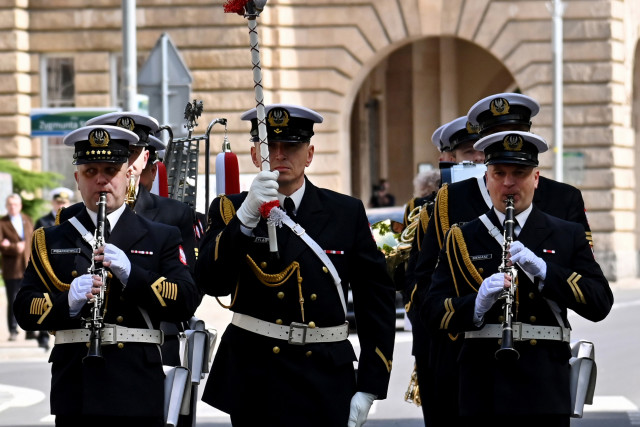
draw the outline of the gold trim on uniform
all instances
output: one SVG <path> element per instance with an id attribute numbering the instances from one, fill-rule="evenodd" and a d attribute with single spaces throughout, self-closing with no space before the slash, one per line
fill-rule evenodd
<path id="1" fill-rule="evenodd" d="M 221 217 L 226 226 L 235 215 L 236 211 L 234 206 L 230 199 L 224 195 L 220 195 L 220 202 L 219 206 L 220 212 Z"/>
<path id="2" fill-rule="evenodd" d="M 302 321 L 304 321 L 304 299 L 302 293 L 302 289 L 301 285 L 303 280 L 300 273 L 300 265 L 296 260 L 279 273 L 273 274 L 265 273 L 248 254 L 247 257 L 246 255 L 247 261 L 256 278 L 263 284 L 269 287 L 278 287 L 285 283 L 293 274 L 295 272 L 297 276 L 297 280 L 299 295 L 299 300 L 301 311 Z"/>
<path id="3" fill-rule="evenodd" d="M 34 248 L 40 262 L 45 271 L 46 274 L 55 287 L 59 290 L 64 292 L 69 290 L 71 284 L 66 284 L 57 278 L 50 264 L 48 257 L 44 228 L 39 228 L 34 233 L 33 238 Z M 52 291 L 47 284 L 38 268 L 36 263 L 33 263 L 36 270 L 42 281 L 50 292 Z"/>
<path id="4" fill-rule="evenodd" d="M 567 282 L 571 288 L 575 298 L 578 303 L 587 304 L 583 294 L 578 285 L 578 281 L 583 277 L 579 274 L 574 271 L 567 280 Z"/>
<path id="5" fill-rule="evenodd" d="M 40 317 L 36 324 L 41 324 L 44 319 L 50 312 L 53 307 L 52 302 L 48 293 L 44 293 L 42 298 L 33 298 L 31 302 L 30 309 L 30 314 L 40 316 Z"/>
<path id="6" fill-rule="evenodd" d="M 172 282 L 166 281 L 166 277 L 159 277 L 151 286 L 154 292 L 160 303 L 164 307 L 166 307 L 165 299 L 176 300 L 178 295 L 178 288 L 177 284 Z"/>
<path id="7" fill-rule="evenodd" d="M 445 298 L 444 303 L 445 313 L 441 320 L 440 327 L 440 329 L 444 329 L 444 330 L 448 329 L 450 321 L 453 316 L 455 312 L 455 310 L 452 303 L 452 298 Z"/>
<path id="8" fill-rule="evenodd" d="M 411 293 L 409 302 L 405 305 L 405 311 L 408 312 L 409 312 L 412 306 L 414 298 L 414 296 L 417 290 L 417 283 L 416 283 Z"/>
<path id="9" fill-rule="evenodd" d="M 444 237 L 450 227 L 448 212 L 448 184 L 444 184 L 438 192 L 436 199 L 436 205 L 434 209 L 434 223 L 436 227 L 436 232 L 438 239 L 439 248 L 442 248 L 444 243 Z"/>
<path id="10" fill-rule="evenodd" d="M 387 369 L 390 374 L 392 367 L 392 360 L 387 359 L 382 352 L 378 347 L 376 347 L 375 352 L 380 357 L 387 368 Z"/>
<path id="11" fill-rule="evenodd" d="M 215 261 L 217 261 L 219 252 L 218 253 L 220 239 L 222 235 L 223 231 L 221 231 L 216 237 L 215 241 L 214 260 Z"/>
<path id="12" fill-rule="evenodd" d="M 459 289 L 453 263 L 451 257 L 453 252 L 455 259 L 455 265 L 465 281 L 476 293 L 478 290 L 467 276 L 466 272 L 471 275 L 471 278 L 474 279 L 477 285 L 481 285 L 483 279 L 471 261 L 462 232 L 459 226 L 454 225 L 447 235 L 447 255 L 457 296 L 460 296 Z M 466 269 L 463 270 L 463 264 Z"/>

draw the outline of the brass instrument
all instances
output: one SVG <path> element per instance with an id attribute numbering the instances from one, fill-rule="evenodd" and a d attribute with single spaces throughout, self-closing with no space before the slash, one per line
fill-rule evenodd
<path id="1" fill-rule="evenodd" d="M 136 177 L 132 174 L 129 179 L 129 180 L 126 193 L 125 202 L 129 207 L 133 208 L 135 204 L 136 198 L 137 188 L 136 181 Z"/>
<path id="2" fill-rule="evenodd" d="M 414 369 L 411 375 L 410 382 L 407 390 L 404 397 L 405 401 L 410 402 L 408 403 L 413 403 L 417 406 L 421 406 L 421 400 L 417 375 L 417 369 L 414 363 Z"/>
<path id="3" fill-rule="evenodd" d="M 496 351 L 495 355 L 496 359 L 505 361 L 510 360 L 514 361 L 519 359 L 519 352 L 514 348 L 512 322 L 513 322 L 513 306 L 515 301 L 516 291 L 516 281 L 517 271 L 515 266 L 507 266 L 508 260 L 509 248 L 514 238 L 514 210 L 515 212 L 513 195 L 508 195 L 506 201 L 505 220 L 503 225 L 504 231 L 504 238 L 502 252 L 502 262 L 499 268 L 499 271 L 511 276 L 511 286 L 503 290 L 499 298 L 503 303 L 503 315 L 501 348 Z"/>
<path id="4" fill-rule="evenodd" d="M 397 267 L 409 259 L 412 244 L 410 239 L 408 242 L 403 241 L 403 231 L 406 229 L 403 224 L 390 219 L 375 222 L 371 227 L 374 238 L 379 249 L 384 253 L 386 261 L 388 274 L 393 278 Z"/>
<path id="5" fill-rule="evenodd" d="M 85 327 L 90 329 L 90 340 L 88 354 L 83 359 L 83 363 L 94 366 L 100 366 L 104 365 L 101 348 L 101 334 L 104 326 L 103 309 L 107 276 L 107 271 L 102 264 L 102 262 L 95 261 L 95 253 L 92 256 L 92 262 L 88 272 L 92 275 L 100 276 L 102 280 L 102 285 L 98 294 L 90 302 L 93 304 L 91 310 L 91 317 L 84 319 Z M 101 192 L 97 204 L 98 208 L 96 229 L 94 233 L 94 240 L 92 248 L 95 250 L 105 244 L 106 207 L 107 201 L 107 192 Z"/>

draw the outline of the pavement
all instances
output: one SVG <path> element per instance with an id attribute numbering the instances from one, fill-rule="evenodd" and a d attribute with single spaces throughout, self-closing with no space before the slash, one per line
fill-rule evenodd
<path id="1" fill-rule="evenodd" d="M 44 361 L 48 360 L 50 350 L 47 351 L 38 347 L 36 339 L 25 340 L 26 333 L 19 328 L 18 337 L 16 341 L 9 341 L 9 333 L 7 323 L 7 299 L 5 287 L 1 285 L 0 290 L 0 362 L 8 360 L 14 360 L 39 359 Z M 196 317 L 204 320 L 207 328 L 216 329 L 220 337 L 231 320 L 232 314 L 229 310 L 222 308 L 214 298 L 206 295 L 196 313 Z M 222 303 L 228 304 L 229 297 L 221 298 Z M 52 348 L 55 341 L 55 337 L 51 337 L 50 342 L 50 348 Z"/>

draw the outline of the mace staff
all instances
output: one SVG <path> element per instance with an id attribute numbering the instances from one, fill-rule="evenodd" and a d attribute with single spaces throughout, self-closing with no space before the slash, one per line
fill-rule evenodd
<path id="1" fill-rule="evenodd" d="M 229 0 L 224 5 L 224 11 L 227 13 L 236 13 L 244 16 L 248 22 L 250 41 L 251 58 L 252 64 L 258 128 L 259 146 L 259 151 L 261 159 L 260 170 L 270 170 L 270 166 L 269 151 L 267 139 L 266 117 L 262 82 L 262 75 L 257 27 L 257 19 L 266 4 L 267 0 Z M 268 228 L 270 252 L 276 259 L 278 256 L 278 251 L 275 224 L 269 220 Z M 272 208 L 280 205 L 277 203 L 269 203 L 269 206 L 262 210 L 264 218 L 269 216 Z"/>

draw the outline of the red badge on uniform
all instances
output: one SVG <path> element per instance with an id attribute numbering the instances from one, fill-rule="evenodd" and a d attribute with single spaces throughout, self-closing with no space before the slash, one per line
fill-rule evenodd
<path id="1" fill-rule="evenodd" d="M 187 262 L 185 253 L 182 246 L 180 244 L 179 249 L 179 259 L 184 265 L 188 265 Z"/>

